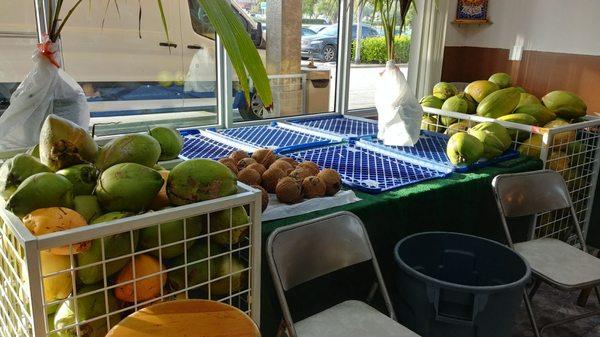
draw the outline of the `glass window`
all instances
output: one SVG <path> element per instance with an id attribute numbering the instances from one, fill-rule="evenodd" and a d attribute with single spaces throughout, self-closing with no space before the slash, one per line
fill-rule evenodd
<path id="1" fill-rule="evenodd" d="M 78 81 L 86 93 L 91 110 L 91 124 L 96 124 L 96 134 L 109 134 L 142 131 L 153 125 L 171 124 L 183 127 L 217 124 L 216 94 L 215 42 L 196 1 L 181 0 L 177 1 L 163 1 L 170 41 L 166 37 L 156 2 L 150 1 L 120 1 L 117 8 L 114 2 L 108 2 L 108 7 L 98 2 L 91 2 L 91 7 L 81 6 L 73 16 L 64 31 L 62 38 L 64 65 L 66 71 Z M 65 0 L 63 7 L 68 8 L 77 0 Z"/>
<path id="2" fill-rule="evenodd" d="M 349 110 L 373 109 L 375 106 L 374 99 L 377 81 L 380 73 L 384 70 L 387 59 L 387 53 L 385 44 L 384 35 L 379 17 L 373 10 L 372 6 L 366 5 L 362 10 L 362 17 L 360 19 L 361 13 L 357 8 L 354 14 L 353 36 L 353 43 L 351 57 L 352 62 L 349 80 Z M 411 33 L 411 23 L 415 13 L 412 6 L 407 15 L 406 24 L 401 33 L 397 35 L 395 42 L 396 54 L 396 62 L 405 76 L 408 76 Z M 356 54 L 356 43 L 361 43 L 360 58 Z M 360 21 L 361 39 L 357 39 L 357 32 L 359 28 Z M 396 32 L 401 31 L 398 26 Z"/>
<path id="3" fill-rule="evenodd" d="M 0 3 L 0 48 L 1 52 L 0 61 L 0 114 L 8 107 L 11 94 L 16 89 L 18 85 L 33 68 L 33 64 L 31 58 L 34 52 L 37 38 L 34 3 L 33 1 L 13 0 L 2 0 Z"/>
<path id="4" fill-rule="evenodd" d="M 269 76 L 274 99 L 274 109 L 267 114 L 262 108 L 262 103 L 257 95 L 252 94 L 252 101 L 250 105 L 245 102 L 244 95 L 234 77 L 234 121 L 244 121 L 262 118 L 273 118 L 332 112 L 335 105 L 335 80 L 337 65 L 339 0 L 307 1 L 294 1 L 278 0 L 274 1 L 254 0 L 236 0 L 234 4 L 252 28 L 256 22 L 261 22 L 263 30 L 260 53 Z"/>

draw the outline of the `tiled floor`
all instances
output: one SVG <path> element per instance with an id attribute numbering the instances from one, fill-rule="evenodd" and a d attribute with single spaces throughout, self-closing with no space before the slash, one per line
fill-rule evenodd
<path id="1" fill-rule="evenodd" d="M 593 294 L 589 297 L 587 308 L 582 308 L 576 305 L 575 302 L 579 293 L 577 292 L 568 293 L 557 290 L 547 285 L 543 284 L 538 291 L 533 300 L 533 308 L 537 318 L 538 326 L 542 325 L 548 322 L 565 318 L 571 315 L 581 314 L 586 312 L 591 309 L 600 309 L 597 299 Z M 545 331 L 544 337 L 596 337 L 600 336 L 600 316 L 597 315 L 592 317 L 565 324 L 561 326 L 549 329 Z M 534 337 L 526 311 L 523 305 L 519 313 L 512 337 Z"/>

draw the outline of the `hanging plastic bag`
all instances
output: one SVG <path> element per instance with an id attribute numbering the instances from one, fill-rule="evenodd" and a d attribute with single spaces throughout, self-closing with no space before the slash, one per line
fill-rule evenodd
<path id="1" fill-rule="evenodd" d="M 378 138 L 382 140 L 385 145 L 396 146 L 413 146 L 419 140 L 421 119 L 423 115 L 423 110 L 414 96 L 403 74 L 399 68 L 393 61 L 387 61 L 386 68 L 381 74 L 376 86 L 375 103 L 378 113 Z"/>
<path id="2" fill-rule="evenodd" d="M 11 96 L 10 105 L 0 117 L 0 150 L 30 147 L 38 144 L 40 130 L 44 121 L 49 114 L 54 114 L 69 120 L 77 124 L 87 130 L 89 126 L 90 116 L 86 98 L 82 88 L 74 79 L 61 69 L 57 61 L 58 57 L 57 45 L 48 40 L 44 43 L 38 45 L 33 57 L 34 65 L 33 69 L 27 76 Z"/>

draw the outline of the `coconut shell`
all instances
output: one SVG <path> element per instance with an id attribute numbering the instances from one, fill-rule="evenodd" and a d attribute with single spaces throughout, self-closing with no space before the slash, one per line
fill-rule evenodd
<path id="1" fill-rule="evenodd" d="M 310 176 L 311 176 L 311 172 L 309 170 L 299 167 L 298 167 L 291 172 L 290 172 L 289 176 L 293 178 L 299 182 L 300 183 L 302 183 L 304 180 L 306 178 Z"/>
<path id="2" fill-rule="evenodd" d="M 304 179 L 302 183 L 302 192 L 305 198 L 313 198 L 324 197 L 326 190 L 326 186 L 324 182 L 320 178 L 313 176 Z"/>
<path id="3" fill-rule="evenodd" d="M 294 169 L 294 167 L 289 163 L 280 159 L 277 159 L 271 166 L 271 167 L 275 167 L 280 169 L 289 175 Z"/>
<path id="4" fill-rule="evenodd" d="M 237 163 L 237 166 L 238 172 L 242 170 L 252 164 L 257 162 L 253 159 L 251 158 L 244 158 Z"/>
<path id="5" fill-rule="evenodd" d="M 265 172 L 262 176 L 262 181 L 261 186 L 263 186 L 267 192 L 271 193 L 275 193 L 276 188 L 278 181 L 286 176 L 285 172 L 277 168 L 272 168 L 274 169 L 269 169 L 265 171 Z"/>
<path id="6" fill-rule="evenodd" d="M 243 150 L 239 150 L 232 152 L 229 156 L 229 158 L 233 159 L 236 163 L 245 158 L 249 158 L 249 156 L 247 152 Z"/>
<path id="7" fill-rule="evenodd" d="M 226 166 L 236 175 L 238 174 L 237 162 L 234 159 L 230 158 L 222 158 L 218 160 L 218 161 Z"/>
<path id="8" fill-rule="evenodd" d="M 252 158 L 258 163 L 262 164 L 264 167 L 268 169 L 277 159 L 276 155 L 271 150 L 267 149 L 260 149 L 252 153 Z"/>
<path id="9" fill-rule="evenodd" d="M 300 167 L 308 170 L 309 171 L 311 176 L 315 176 L 319 173 L 320 169 L 318 165 L 313 162 L 309 161 L 304 161 L 306 162 L 299 163 L 297 167 Z"/>
<path id="10" fill-rule="evenodd" d="M 298 163 L 297 161 L 291 158 L 287 157 L 282 157 L 277 160 L 281 160 L 287 162 L 295 168 L 297 167 Z"/>
<path id="11" fill-rule="evenodd" d="M 276 187 L 276 194 L 279 201 L 281 202 L 290 204 L 298 202 L 302 200 L 302 189 L 300 184 L 294 179 L 290 177 L 283 177 L 278 183 Z"/>
<path id="12" fill-rule="evenodd" d="M 262 186 L 258 185 L 252 185 L 252 187 L 257 189 L 261 190 L 262 194 L 262 211 L 264 212 L 268 206 L 269 202 L 269 195 L 268 193 Z"/>
<path id="13" fill-rule="evenodd" d="M 238 179 L 239 181 L 248 185 L 259 185 L 261 182 L 261 174 L 255 170 L 250 168 L 244 168 L 243 170 L 238 173 Z"/>
<path id="14" fill-rule="evenodd" d="M 148 207 L 152 210 L 160 210 L 169 206 L 169 200 L 167 194 L 166 187 L 169 174 L 169 170 L 162 170 L 158 172 L 160 173 L 164 181 L 163 185 Z"/>
<path id="15" fill-rule="evenodd" d="M 253 163 L 249 165 L 248 164 L 247 168 L 250 168 L 256 171 L 262 175 L 266 170 L 266 168 L 261 164 L 257 163 Z"/>
<path id="16" fill-rule="evenodd" d="M 326 195 L 331 196 L 335 195 L 341 188 L 341 177 L 338 172 L 332 169 L 324 169 L 316 176 L 323 181 L 326 187 Z"/>

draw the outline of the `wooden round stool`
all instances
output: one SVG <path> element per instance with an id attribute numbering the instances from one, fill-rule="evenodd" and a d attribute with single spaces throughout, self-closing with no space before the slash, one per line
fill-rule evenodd
<path id="1" fill-rule="evenodd" d="M 106 337 L 205 337 L 260 337 L 260 333 L 252 320 L 240 310 L 224 303 L 205 300 L 183 300 L 181 301 L 172 301 L 156 304 L 131 314 L 111 329 Z"/>

